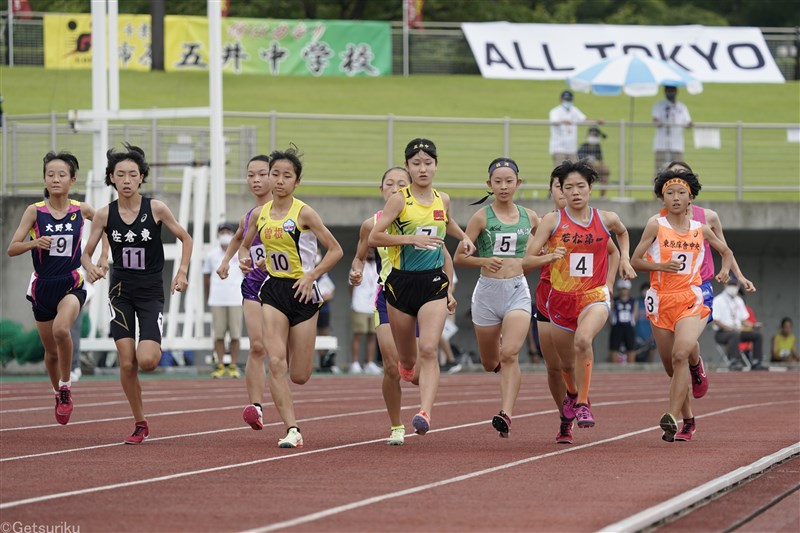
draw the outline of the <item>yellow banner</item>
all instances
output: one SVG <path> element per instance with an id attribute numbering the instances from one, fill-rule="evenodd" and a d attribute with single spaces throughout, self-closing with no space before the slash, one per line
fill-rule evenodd
<path id="1" fill-rule="evenodd" d="M 91 39 L 91 14 L 45 14 L 44 19 L 45 68 L 60 69 L 89 69 L 92 64 Z M 150 70 L 151 62 L 151 24 L 149 15 L 140 15 L 120 14 L 118 18 L 118 40 L 117 58 L 120 69 L 145 71 Z"/>

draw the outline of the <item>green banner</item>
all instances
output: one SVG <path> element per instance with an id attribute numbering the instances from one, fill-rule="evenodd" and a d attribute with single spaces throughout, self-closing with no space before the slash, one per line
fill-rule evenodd
<path id="1" fill-rule="evenodd" d="M 222 58 L 224 72 L 251 74 L 317 76 L 373 76 L 390 75 L 392 70 L 391 29 L 389 22 L 306 20 L 289 20 L 224 18 L 222 22 Z M 208 20 L 204 17 L 165 16 L 165 69 L 169 71 L 208 69 Z"/>

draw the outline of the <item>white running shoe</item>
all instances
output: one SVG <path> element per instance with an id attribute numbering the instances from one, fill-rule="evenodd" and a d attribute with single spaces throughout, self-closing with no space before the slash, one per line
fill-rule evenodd
<path id="1" fill-rule="evenodd" d="M 70 381 L 73 382 L 78 382 L 79 380 L 82 376 L 82 371 L 80 367 L 78 367 L 71 371 L 70 376 Z"/>
<path id="2" fill-rule="evenodd" d="M 359 362 L 357 361 L 356 361 L 352 363 L 351 364 L 349 368 L 349 373 L 352 374 L 362 374 L 363 370 Z"/>
<path id="3" fill-rule="evenodd" d="M 391 434 L 387 441 L 387 445 L 400 446 L 404 444 L 404 439 L 405 433 L 404 426 L 391 427 Z"/>
<path id="4" fill-rule="evenodd" d="M 287 434 L 285 438 L 279 440 L 279 448 L 294 448 L 303 447 L 303 440 L 302 436 L 297 427 L 293 426 L 287 430 Z"/>
<path id="5" fill-rule="evenodd" d="M 363 369 L 365 374 L 372 375 L 382 375 L 383 372 L 381 368 L 373 362 L 367 362 Z"/>

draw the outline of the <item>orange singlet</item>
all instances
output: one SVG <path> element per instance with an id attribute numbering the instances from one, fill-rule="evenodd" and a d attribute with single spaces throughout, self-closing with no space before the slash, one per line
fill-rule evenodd
<path id="1" fill-rule="evenodd" d="M 711 310 L 703 304 L 701 285 L 700 267 L 703 263 L 705 251 L 702 223 L 691 219 L 688 233 L 679 234 L 669 223 L 665 216 L 657 217 L 658 227 L 658 235 L 647 251 L 646 259 L 653 263 L 663 263 L 673 259 L 681 263 L 681 269 L 677 272 L 652 271 L 650 275 L 651 286 L 645 298 L 646 313 L 654 326 L 674 331 L 675 325 L 681 319 L 692 316 L 707 317 Z"/>

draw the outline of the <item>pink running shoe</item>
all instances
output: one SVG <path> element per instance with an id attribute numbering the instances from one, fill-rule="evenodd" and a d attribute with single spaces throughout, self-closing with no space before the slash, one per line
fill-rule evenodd
<path id="1" fill-rule="evenodd" d="M 401 379 L 407 382 L 412 382 L 413 378 L 414 380 L 415 367 L 410 368 L 412 369 L 406 370 L 398 360 L 398 369 Z"/>
<path id="2" fill-rule="evenodd" d="M 71 391 L 68 386 L 64 385 L 59 390 L 55 397 L 56 401 L 55 410 L 55 415 L 56 421 L 60 424 L 65 425 L 68 423 L 73 410 L 74 405 L 71 396 Z"/>
<path id="3" fill-rule="evenodd" d="M 694 422 L 689 422 L 684 419 L 682 427 L 674 436 L 674 441 L 681 441 L 685 442 L 691 440 L 696 430 L 696 426 Z"/>
<path id="4" fill-rule="evenodd" d="M 137 445 L 142 443 L 146 439 L 149 437 L 149 429 L 147 421 L 143 421 L 141 422 L 137 422 L 135 426 L 134 432 L 129 436 L 124 439 L 125 444 Z"/>
<path id="5" fill-rule="evenodd" d="M 429 431 L 430 427 L 430 416 L 424 411 L 422 410 L 412 418 L 412 425 L 415 429 L 415 433 L 419 435 L 425 435 Z"/>
<path id="6" fill-rule="evenodd" d="M 574 397 L 567 393 L 564 398 L 562 405 L 562 412 L 564 417 L 571 420 L 575 418 L 575 407 L 577 400 L 577 393 Z"/>
<path id="7" fill-rule="evenodd" d="M 501 410 L 498 414 L 493 417 L 492 422 L 492 426 L 498 431 L 501 438 L 508 438 L 510 430 L 511 420 L 509 416 Z"/>
<path id="8" fill-rule="evenodd" d="M 704 368 L 702 356 L 696 366 L 689 365 L 692 383 L 692 393 L 694 398 L 698 399 L 703 397 L 707 392 L 709 385 L 707 375 Z"/>
<path id="9" fill-rule="evenodd" d="M 585 428 L 592 427 L 596 424 L 592 414 L 587 405 L 581 404 L 576 404 L 575 415 L 576 420 L 577 418 L 577 424 L 579 428 Z"/>
<path id="10" fill-rule="evenodd" d="M 245 422 L 250 425 L 253 430 L 263 430 L 263 420 L 262 411 L 256 405 L 252 405 L 252 404 L 245 407 L 242 415 Z"/>
<path id="11" fill-rule="evenodd" d="M 572 444 L 573 442 L 572 430 L 573 424 L 573 420 L 562 417 L 559 432 L 556 437 L 556 442 L 560 444 Z"/>

